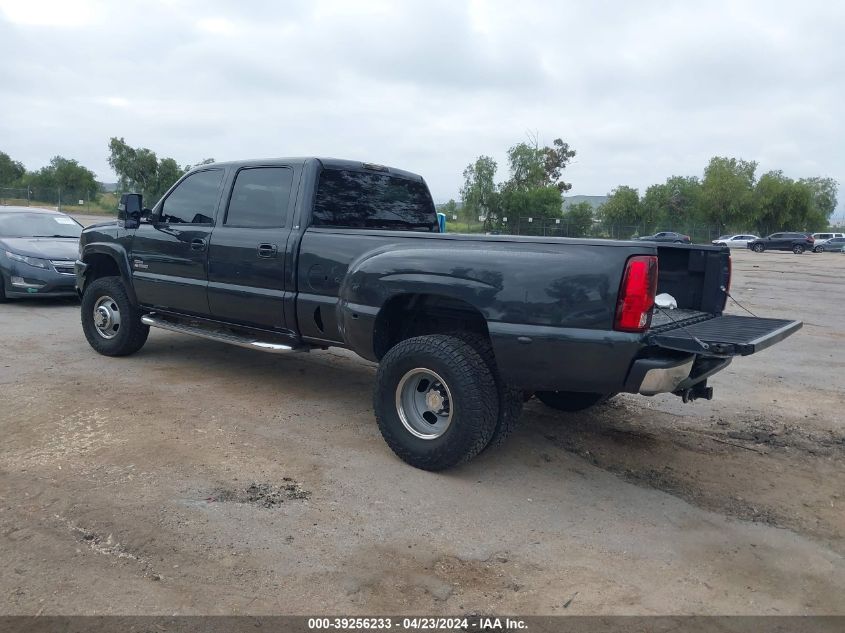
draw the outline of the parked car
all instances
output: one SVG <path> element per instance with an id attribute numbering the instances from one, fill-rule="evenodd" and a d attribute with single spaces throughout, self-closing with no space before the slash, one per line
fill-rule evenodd
<path id="1" fill-rule="evenodd" d="M 812 236 L 816 242 L 827 240 L 835 238 L 840 238 L 845 237 L 845 233 L 833 232 L 824 232 L 820 233 L 813 233 Z"/>
<path id="2" fill-rule="evenodd" d="M 76 296 L 74 266 L 78 251 L 78 240 L 83 227 L 68 215 L 50 210 L 28 207 L 0 206 L 0 301 L 18 297 L 43 297 Z"/>
<path id="3" fill-rule="evenodd" d="M 814 242 L 813 237 L 805 233 L 791 232 L 781 232 L 772 234 L 764 238 L 760 238 L 748 242 L 747 247 L 755 252 L 760 253 L 766 250 L 772 250 L 791 251 L 797 254 L 801 254 L 813 248 Z"/>
<path id="4" fill-rule="evenodd" d="M 374 410 L 383 439 L 400 458 L 419 468 L 436 471 L 464 462 L 489 446 L 499 445 L 516 426 L 526 391 L 554 409 L 573 411 L 592 406 L 619 392 L 644 394 L 673 393 L 687 400 L 713 397 L 707 378 L 727 366 L 734 356 L 756 353 L 800 329 L 802 322 L 723 314 L 730 280 L 730 256 L 724 248 L 646 242 L 440 233 L 431 194 L 421 176 L 383 166 L 331 159 L 306 158 L 232 162 L 198 167 L 181 178 L 151 210 L 144 209 L 140 194 L 123 194 L 116 222 L 84 229 L 76 267 L 84 335 L 94 350 L 106 356 L 125 356 L 142 348 L 152 326 L 276 354 L 344 347 L 380 364 L 375 377 Z M 655 294 L 670 293 L 679 305 L 674 316 L 654 314 Z"/>
<path id="5" fill-rule="evenodd" d="M 712 241 L 712 244 L 719 246 L 726 246 L 730 248 L 746 248 L 749 241 L 761 239 L 759 237 L 752 234 L 739 234 L 737 235 L 728 235 L 722 236 Z"/>
<path id="6" fill-rule="evenodd" d="M 845 237 L 835 237 L 820 242 L 816 242 L 813 247 L 813 252 L 819 253 L 822 252 L 841 252 L 845 246 Z"/>
<path id="7" fill-rule="evenodd" d="M 665 231 L 650 235 L 638 237 L 637 240 L 642 241 L 659 242 L 682 243 L 689 244 L 691 241 L 689 236 L 675 232 L 671 232 Z"/>

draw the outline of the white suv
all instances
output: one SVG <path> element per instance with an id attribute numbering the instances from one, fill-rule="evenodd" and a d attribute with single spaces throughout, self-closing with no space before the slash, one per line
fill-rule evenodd
<path id="1" fill-rule="evenodd" d="M 825 232 L 821 233 L 816 233 L 812 234 L 814 241 L 813 251 L 818 253 L 826 250 L 823 246 L 825 243 L 834 238 L 841 238 L 845 237 L 845 233 L 837 232 Z"/>
<path id="2" fill-rule="evenodd" d="M 825 233 L 813 233 L 812 236 L 815 241 L 828 240 L 837 237 L 845 237 L 845 233 L 823 232 Z"/>

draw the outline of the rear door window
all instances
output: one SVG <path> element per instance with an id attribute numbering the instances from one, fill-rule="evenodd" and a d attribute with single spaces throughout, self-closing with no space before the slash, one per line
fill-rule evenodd
<path id="1" fill-rule="evenodd" d="M 358 229 L 381 229 L 438 232 L 437 214 L 425 183 L 398 176 L 361 171 L 324 169 L 320 176 L 313 212 L 312 227 L 338 227 Z"/>
<path id="2" fill-rule="evenodd" d="M 247 168 L 238 172 L 229 202 L 224 224 L 233 227 L 264 228 L 284 227 L 287 222 L 289 202 L 293 178 L 291 169 L 282 167 L 268 167 L 266 168 Z"/>

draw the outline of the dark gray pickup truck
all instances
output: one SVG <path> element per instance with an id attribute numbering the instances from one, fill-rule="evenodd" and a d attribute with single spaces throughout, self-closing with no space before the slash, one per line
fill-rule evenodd
<path id="1" fill-rule="evenodd" d="M 435 207 L 422 177 L 379 165 L 330 159 L 298 158 L 212 164 L 193 170 L 176 183 L 150 211 L 136 193 L 122 196 L 117 222 L 89 227 L 81 236 L 76 272 L 84 334 L 94 350 L 111 357 L 130 354 L 142 348 L 151 326 L 274 353 L 288 353 L 339 345 L 379 364 L 374 394 L 374 411 L 385 440 L 400 458 L 417 467 L 433 470 L 451 467 L 504 440 L 516 425 L 524 399 L 534 394 L 546 405 L 569 412 L 589 407 L 619 392 L 644 394 L 675 393 L 686 400 L 713 396 L 706 380 L 737 356 L 755 353 L 800 329 L 801 322 L 723 314 L 732 272 L 727 248 L 599 240 L 440 234 Z M 669 311 L 654 307 L 656 292 L 673 295 L 678 309 Z"/>

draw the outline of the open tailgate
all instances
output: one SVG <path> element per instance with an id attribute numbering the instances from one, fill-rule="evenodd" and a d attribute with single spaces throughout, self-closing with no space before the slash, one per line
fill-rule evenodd
<path id="1" fill-rule="evenodd" d="M 762 350 L 782 340 L 802 328 L 803 322 L 778 319 L 731 315 L 723 315 L 687 324 L 680 323 L 675 327 L 669 324 L 669 329 L 663 327 L 647 336 L 649 344 L 668 349 L 699 354 L 719 356 L 746 356 Z"/>

